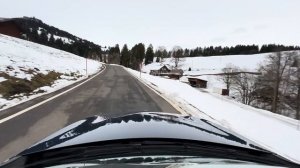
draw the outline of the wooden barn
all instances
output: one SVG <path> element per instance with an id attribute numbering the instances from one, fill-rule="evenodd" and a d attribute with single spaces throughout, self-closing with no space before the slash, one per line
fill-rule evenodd
<path id="1" fill-rule="evenodd" d="M 150 70 L 150 75 L 159 76 L 167 76 L 172 79 L 178 79 L 183 76 L 183 70 L 181 69 L 174 69 L 170 66 L 168 65 L 164 65 L 157 69 L 154 69 Z"/>
<path id="2" fill-rule="evenodd" d="M 177 80 L 181 77 L 183 76 L 183 70 L 181 69 L 174 69 L 170 71 L 168 77 L 173 79 L 177 79 Z"/>
<path id="3" fill-rule="evenodd" d="M 17 25 L 17 24 L 12 21 L 11 19 L 0 18 L 0 33 L 6 35 L 14 37 L 21 38 L 22 31 L 21 30 Z"/>
<path id="4" fill-rule="evenodd" d="M 150 70 L 150 75 L 159 76 L 163 76 L 165 74 L 169 73 L 171 70 L 171 68 L 166 65 L 164 65 L 158 69 L 154 70 Z"/>
<path id="5" fill-rule="evenodd" d="M 207 80 L 205 78 L 201 78 L 200 76 L 198 77 L 188 77 L 188 80 L 191 86 L 201 88 L 207 88 Z"/>
<path id="6" fill-rule="evenodd" d="M 229 90 L 228 89 L 220 88 L 213 88 L 213 92 L 224 96 L 228 96 L 229 94 Z"/>

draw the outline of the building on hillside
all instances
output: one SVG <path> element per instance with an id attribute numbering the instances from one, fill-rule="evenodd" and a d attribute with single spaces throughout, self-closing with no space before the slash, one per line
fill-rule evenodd
<path id="1" fill-rule="evenodd" d="M 168 76 L 169 77 L 173 79 L 178 79 L 179 81 L 179 78 L 183 76 L 183 70 L 181 69 L 174 69 L 172 70 L 171 70 Z"/>
<path id="2" fill-rule="evenodd" d="M 207 88 L 207 79 L 204 77 L 199 76 L 195 77 L 188 77 L 188 80 L 191 86 L 201 88 Z"/>
<path id="3" fill-rule="evenodd" d="M 174 79 L 178 79 L 183 76 L 183 70 L 181 69 L 174 69 L 169 65 L 164 65 L 160 67 L 159 67 L 156 69 L 154 69 L 150 70 L 150 75 L 159 76 L 168 76 L 170 78 Z"/>
<path id="4" fill-rule="evenodd" d="M 164 66 L 160 67 L 157 69 L 150 70 L 150 75 L 159 76 L 164 76 L 164 74 L 166 74 L 170 72 L 171 71 L 171 67 L 167 65 L 162 65 Z"/>
<path id="5" fill-rule="evenodd" d="M 214 89 L 213 87 L 213 93 L 214 93 L 225 96 L 229 96 L 229 90 L 228 89 L 220 88 L 215 87 Z"/>
<path id="6" fill-rule="evenodd" d="M 20 28 L 19 28 L 15 22 L 10 19 L 0 18 L 0 33 L 6 35 L 18 38 L 21 38 L 22 32 Z"/>

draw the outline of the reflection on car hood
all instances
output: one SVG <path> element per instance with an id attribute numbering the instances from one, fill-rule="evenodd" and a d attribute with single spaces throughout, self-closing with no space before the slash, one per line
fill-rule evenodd
<path id="1" fill-rule="evenodd" d="M 257 167 L 265 168 L 270 166 L 261 165 L 257 163 L 242 161 L 227 159 L 205 158 L 194 157 L 188 156 L 173 156 L 160 155 L 156 156 L 149 156 L 127 157 L 122 157 L 103 159 L 98 159 L 81 162 L 70 163 L 61 165 L 56 165 L 47 168 L 77 167 L 76 168 L 96 167 L 107 168 L 130 168 L 141 167 L 150 168 L 148 167 L 155 168 L 162 168 L 166 167 L 171 168 L 191 168 L 208 167 L 208 166 L 216 168 L 216 167 L 221 168 L 226 167 L 253 168 L 251 167 L 259 168 Z"/>
<path id="2" fill-rule="evenodd" d="M 112 140 L 116 140 L 140 138 L 168 138 L 175 139 L 192 140 L 216 143 L 241 147 L 259 150 L 263 150 L 256 143 L 241 137 L 230 131 L 220 127 L 207 120 L 188 116 L 183 116 L 166 113 L 146 112 L 141 113 L 136 113 L 116 118 L 112 118 L 104 120 L 97 116 L 94 116 L 77 122 L 68 126 L 44 139 L 23 152 L 20 154 L 32 153 L 45 150 L 63 147 L 94 142 L 102 142 Z"/>

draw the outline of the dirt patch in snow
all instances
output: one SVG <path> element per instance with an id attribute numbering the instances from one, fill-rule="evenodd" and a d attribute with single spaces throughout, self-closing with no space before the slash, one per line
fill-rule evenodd
<path id="1" fill-rule="evenodd" d="M 1 94 L 3 98 L 10 100 L 21 96 L 27 96 L 38 93 L 43 92 L 42 90 L 34 91 L 37 89 L 44 86 L 51 86 L 54 82 L 55 80 L 60 79 L 60 78 L 62 74 L 54 71 L 50 71 L 46 74 L 36 72 L 34 69 L 29 70 L 30 71 L 32 75 L 34 71 L 35 72 L 31 79 L 31 80 L 24 79 L 11 76 L 3 72 L 0 72 L 0 77 L 2 77 L 6 79 L 5 81 L 1 82 L 0 83 L 0 94 Z"/>

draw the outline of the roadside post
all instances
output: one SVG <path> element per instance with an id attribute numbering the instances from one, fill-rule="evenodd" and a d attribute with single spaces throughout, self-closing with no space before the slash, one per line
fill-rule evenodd
<path id="1" fill-rule="evenodd" d="M 86 56 L 86 76 L 88 76 L 87 64 L 87 60 L 88 60 Z"/>
<path id="2" fill-rule="evenodd" d="M 141 62 L 139 66 L 140 74 L 140 79 L 141 77 L 141 72 L 142 68 L 142 64 Z"/>

